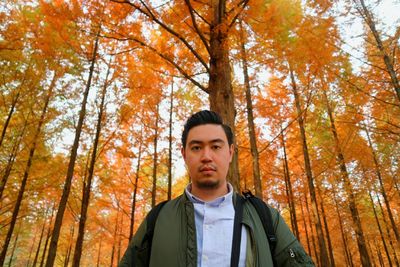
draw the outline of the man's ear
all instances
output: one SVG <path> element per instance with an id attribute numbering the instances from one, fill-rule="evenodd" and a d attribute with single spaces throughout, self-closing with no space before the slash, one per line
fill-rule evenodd
<path id="1" fill-rule="evenodd" d="M 231 162 L 233 157 L 234 151 L 234 144 L 231 144 L 229 148 L 230 158 L 230 162 Z"/>

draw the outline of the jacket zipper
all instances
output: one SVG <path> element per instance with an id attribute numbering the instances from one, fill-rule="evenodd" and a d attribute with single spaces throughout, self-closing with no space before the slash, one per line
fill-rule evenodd
<path id="1" fill-rule="evenodd" d="M 292 250 L 290 247 L 289 252 L 291 258 L 295 258 L 295 254 L 293 250 Z"/>

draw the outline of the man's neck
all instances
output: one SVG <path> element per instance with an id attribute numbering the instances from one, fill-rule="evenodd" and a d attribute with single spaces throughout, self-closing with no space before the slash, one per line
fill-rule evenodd
<path id="1" fill-rule="evenodd" d="M 228 185 L 229 184 L 225 183 L 223 184 L 217 188 L 212 188 L 208 189 L 202 188 L 197 188 L 193 183 L 191 189 L 191 194 L 197 198 L 202 200 L 206 202 L 212 201 L 219 197 L 221 197 L 225 195 L 229 192 Z"/>

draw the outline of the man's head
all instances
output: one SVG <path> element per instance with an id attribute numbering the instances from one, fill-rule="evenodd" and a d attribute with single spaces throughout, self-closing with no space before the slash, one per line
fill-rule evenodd
<path id="1" fill-rule="evenodd" d="M 227 191 L 227 175 L 234 151 L 233 144 L 233 135 L 229 126 L 223 124 L 221 117 L 217 113 L 209 111 L 200 111 L 190 117 L 184 127 L 182 138 L 182 142 L 183 146 L 181 151 L 186 164 L 189 175 L 192 181 L 192 194 L 205 200 L 224 195 Z"/>
<path id="2" fill-rule="evenodd" d="M 184 126 L 184 128 L 181 139 L 183 147 L 184 148 L 186 148 L 187 137 L 189 132 L 193 127 L 206 124 L 211 124 L 220 125 L 223 129 L 225 133 L 229 145 L 233 145 L 233 134 L 231 129 L 228 125 L 224 124 L 222 119 L 218 113 L 212 111 L 206 110 L 202 110 L 192 115 L 187 121 Z"/>

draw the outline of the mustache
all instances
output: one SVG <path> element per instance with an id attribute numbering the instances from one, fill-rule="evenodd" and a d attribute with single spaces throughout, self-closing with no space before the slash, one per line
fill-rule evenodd
<path id="1" fill-rule="evenodd" d="M 202 165 L 197 169 L 201 172 L 202 171 L 210 171 L 208 170 L 216 171 L 217 169 L 215 165 L 211 164 L 205 164 L 207 165 Z"/>

